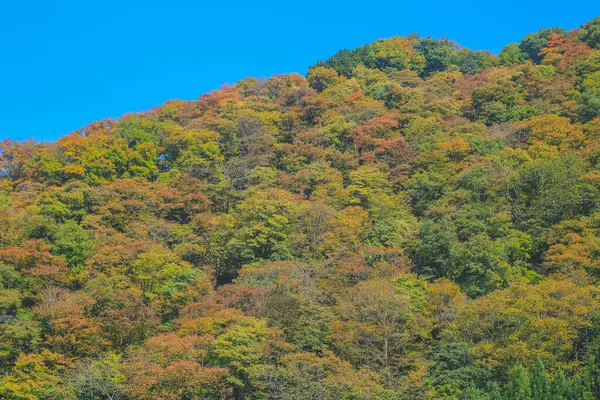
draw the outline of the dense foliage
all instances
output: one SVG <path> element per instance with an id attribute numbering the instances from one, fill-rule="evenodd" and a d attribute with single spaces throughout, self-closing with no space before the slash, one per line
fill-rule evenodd
<path id="1" fill-rule="evenodd" d="M 245 80 L 201 96 L 198 101 L 171 101 L 150 111 L 93 123 L 53 143 L 4 141 L 0 145 L 0 399 L 183 399 L 522 399 L 600 399 L 600 17 L 573 31 L 546 28 L 504 48 L 499 55 L 466 49 L 449 40 L 409 36 L 380 40 L 354 50 L 345 50 L 312 67 L 305 78 L 296 74 Z"/>

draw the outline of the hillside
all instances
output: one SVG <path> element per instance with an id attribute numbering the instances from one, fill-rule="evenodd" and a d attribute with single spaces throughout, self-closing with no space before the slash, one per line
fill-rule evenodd
<path id="1" fill-rule="evenodd" d="M 172 101 L 148 111 L 95 122 L 52 143 L 6 141 L 0 143 L 0 399 L 190 400 L 195 399 L 467 399 L 471 400 L 600 399 L 600 16 L 575 30 L 544 29 L 504 48 L 500 54 L 466 49 L 449 40 L 410 36 L 385 39 L 351 50 L 344 50 L 310 68 L 306 77 L 294 74 L 244 80 L 200 96 L 197 101 Z"/>

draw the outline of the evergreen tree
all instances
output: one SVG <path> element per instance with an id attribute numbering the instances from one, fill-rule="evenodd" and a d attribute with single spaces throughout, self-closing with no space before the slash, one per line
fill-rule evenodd
<path id="1" fill-rule="evenodd" d="M 585 373 L 585 377 L 587 384 L 587 386 L 594 398 L 600 398 L 600 383 L 598 378 L 600 377 L 600 366 L 598 360 L 595 356 L 590 356 L 587 362 Z"/>
<path id="2" fill-rule="evenodd" d="M 591 371 L 590 371 L 586 369 L 585 373 L 583 375 L 583 387 L 582 400 L 592 400 L 598 398 L 594 395 L 593 391 L 594 375 L 592 375 Z"/>
<path id="3" fill-rule="evenodd" d="M 567 396 L 568 400 L 592 400 L 593 396 L 591 397 L 590 391 L 586 389 L 584 380 L 578 375 L 572 378 L 569 383 L 569 388 Z"/>
<path id="4" fill-rule="evenodd" d="M 569 391 L 569 383 L 562 369 L 559 369 L 552 383 L 552 400 L 567 400 L 567 395 Z"/>
<path id="5" fill-rule="evenodd" d="M 490 396 L 486 394 L 482 391 L 476 388 L 470 387 L 472 388 L 468 388 L 465 392 L 465 400 L 490 400 Z"/>
<path id="6" fill-rule="evenodd" d="M 531 398 L 535 400 L 545 400 L 550 399 L 551 395 L 551 382 L 544 368 L 542 361 L 539 358 L 535 363 L 533 367 L 531 378 Z"/>
<path id="7" fill-rule="evenodd" d="M 504 400 L 504 398 L 497 383 L 495 381 L 492 385 L 492 388 L 490 396 L 489 395 L 490 400 Z"/>
<path id="8" fill-rule="evenodd" d="M 515 400 L 532 400 L 531 391 L 530 380 L 527 374 L 525 369 L 522 365 L 518 364 L 512 369 L 508 384 L 506 396 L 508 399 Z"/>

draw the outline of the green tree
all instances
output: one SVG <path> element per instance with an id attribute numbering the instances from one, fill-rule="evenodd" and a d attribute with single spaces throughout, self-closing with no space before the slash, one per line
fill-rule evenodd
<path id="1" fill-rule="evenodd" d="M 505 66 L 509 66 L 520 63 L 525 55 L 524 54 L 518 44 L 512 43 L 503 48 L 499 55 L 500 64 Z"/>
<path id="2" fill-rule="evenodd" d="M 591 48 L 600 48 L 600 17 L 596 17 L 581 26 L 579 34 L 579 39 L 584 42 L 588 44 Z"/>
<path id="3" fill-rule="evenodd" d="M 59 226 L 54 234 L 52 253 L 65 258 L 68 266 L 71 270 L 73 274 L 77 274 L 83 271 L 85 262 L 90 255 L 91 250 L 93 243 L 93 239 L 90 234 L 86 231 L 76 222 L 72 220 L 69 220 Z"/>
<path id="4" fill-rule="evenodd" d="M 506 391 L 506 396 L 508 399 L 521 400 L 531 400 L 531 389 L 529 376 L 527 374 L 525 368 L 521 365 L 515 365 L 512 370 L 509 379 Z"/>
<path id="5" fill-rule="evenodd" d="M 559 369 L 552 383 L 552 392 L 553 400 L 566 400 L 568 395 L 569 389 L 569 382 L 562 369 Z"/>
<path id="6" fill-rule="evenodd" d="M 555 28 L 544 28 L 536 33 L 529 34 L 522 39 L 519 45 L 520 50 L 534 63 L 540 63 L 543 57 L 540 53 L 548 44 L 548 40 L 551 34 L 555 33 L 562 34 L 566 33 L 564 29 L 553 27 Z"/>
<path id="7" fill-rule="evenodd" d="M 531 400 L 543 400 L 551 398 L 551 382 L 544 368 L 542 361 L 539 358 L 534 364 L 531 375 L 531 394 L 532 392 Z"/>

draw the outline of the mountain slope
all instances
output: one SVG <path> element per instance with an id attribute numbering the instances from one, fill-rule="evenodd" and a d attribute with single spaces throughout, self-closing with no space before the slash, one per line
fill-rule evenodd
<path id="1" fill-rule="evenodd" d="M 353 50 L 344 50 L 310 68 L 306 78 L 295 74 L 245 80 L 201 96 L 197 101 L 172 101 L 148 111 L 93 123 L 53 143 L 3 141 L 0 145 L 0 395 L 8 399 L 576 399 L 600 398 L 600 327 L 598 290 L 600 259 L 600 17 L 569 33 L 559 28 L 544 29 L 504 48 L 499 55 L 462 48 L 449 40 L 408 36 L 380 40 Z"/>

